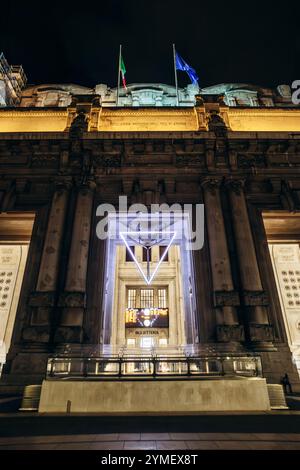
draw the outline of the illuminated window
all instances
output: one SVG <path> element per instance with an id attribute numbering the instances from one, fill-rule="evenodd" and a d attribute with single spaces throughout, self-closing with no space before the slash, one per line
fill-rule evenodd
<path id="1" fill-rule="evenodd" d="M 161 308 L 167 308 L 167 296 L 166 289 L 158 289 L 158 307 Z"/>
<path id="2" fill-rule="evenodd" d="M 167 343 L 167 338 L 160 338 L 159 341 L 159 346 L 167 346 L 168 342 Z"/>
<path id="3" fill-rule="evenodd" d="M 149 249 L 147 250 L 147 249 L 143 247 L 143 262 L 147 262 L 147 252 L 148 252 L 149 261 L 151 262 L 152 256 L 151 249 Z"/>
<path id="4" fill-rule="evenodd" d="M 142 338 L 141 339 L 141 347 L 144 348 L 149 348 L 153 347 L 154 343 L 154 339 L 151 337 L 144 337 Z"/>
<path id="5" fill-rule="evenodd" d="M 168 288 L 165 286 L 156 286 L 150 289 L 148 288 L 141 288 L 137 286 L 128 286 L 127 288 L 126 309 L 151 308 L 155 308 L 168 309 Z"/>
<path id="6" fill-rule="evenodd" d="M 141 300 L 140 298 L 141 308 L 153 308 L 154 306 L 154 290 L 152 289 L 141 289 L 141 295 L 140 293 Z"/>
<path id="7" fill-rule="evenodd" d="M 133 338 L 127 338 L 127 346 L 130 347 L 135 347 L 135 339 Z"/>
<path id="8" fill-rule="evenodd" d="M 133 259 L 128 249 L 126 247 L 126 262 L 133 262 Z M 133 254 L 135 254 L 135 246 L 131 246 L 130 248 Z"/>
<path id="9" fill-rule="evenodd" d="M 128 289 L 128 308 L 136 308 L 136 289 Z"/>
<path id="10" fill-rule="evenodd" d="M 159 255 L 160 259 L 161 259 L 167 247 L 165 246 L 161 246 L 160 244 L 159 249 Z M 169 259 L 169 250 L 168 250 L 163 260 L 163 262 L 167 262 Z"/>

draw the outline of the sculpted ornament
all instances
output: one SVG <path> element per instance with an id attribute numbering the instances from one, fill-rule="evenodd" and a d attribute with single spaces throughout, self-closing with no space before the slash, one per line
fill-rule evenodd
<path id="1" fill-rule="evenodd" d="M 82 136 L 83 132 L 87 131 L 88 129 L 88 124 L 89 120 L 87 115 L 83 112 L 85 111 L 80 111 L 74 119 L 70 127 L 70 137 L 73 138 L 78 138 Z"/>

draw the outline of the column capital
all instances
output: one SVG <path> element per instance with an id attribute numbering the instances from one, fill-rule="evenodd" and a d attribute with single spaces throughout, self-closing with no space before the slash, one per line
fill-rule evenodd
<path id="1" fill-rule="evenodd" d="M 239 195 L 243 192 L 245 184 L 245 179 L 241 178 L 226 178 L 224 182 L 225 187 L 236 194 Z"/>
<path id="2" fill-rule="evenodd" d="M 76 180 L 75 182 L 76 188 L 78 192 L 85 195 L 86 194 L 90 192 L 92 192 L 96 189 L 97 185 L 94 178 L 91 176 L 87 176 L 89 177 L 84 177 Z"/>
<path id="3" fill-rule="evenodd" d="M 223 178 L 221 176 L 220 178 L 216 177 L 204 177 L 200 179 L 200 184 L 202 188 L 206 191 L 208 191 L 214 194 L 215 193 L 217 189 L 219 189 L 222 183 Z"/>
<path id="4" fill-rule="evenodd" d="M 70 190 L 72 186 L 73 182 L 72 183 L 72 178 L 68 176 L 58 176 L 54 181 L 54 186 L 55 192 L 61 192 Z"/>

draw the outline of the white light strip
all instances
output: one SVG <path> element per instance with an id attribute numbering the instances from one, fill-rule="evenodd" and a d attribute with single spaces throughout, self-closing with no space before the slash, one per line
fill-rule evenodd
<path id="1" fill-rule="evenodd" d="M 167 253 L 172 243 L 173 242 L 176 235 L 176 233 L 175 231 L 169 243 L 157 265 L 149 279 L 149 283 L 150 285 L 155 275 L 158 270 L 160 265 L 166 256 Z"/>
<path id="2" fill-rule="evenodd" d="M 138 261 L 130 247 L 124 235 L 135 235 L 133 234 L 139 235 L 148 234 L 146 235 L 157 234 L 161 234 L 161 232 L 150 232 L 144 231 L 142 232 L 120 232 L 120 235 L 126 246 L 132 258 L 139 270 L 147 285 L 150 285 L 159 268 L 160 265 L 166 256 L 167 253 L 176 236 L 176 232 L 164 232 L 164 234 L 169 235 L 173 234 L 172 235 L 172 237 L 156 267 L 150 278 L 147 277 L 140 266 Z"/>
<path id="3" fill-rule="evenodd" d="M 126 232 L 120 232 L 120 235 L 126 246 L 133 260 L 138 268 L 144 279 L 147 284 L 149 285 L 148 280 L 140 266 L 137 259 L 134 254 L 127 242 L 124 236 L 124 233 Z"/>

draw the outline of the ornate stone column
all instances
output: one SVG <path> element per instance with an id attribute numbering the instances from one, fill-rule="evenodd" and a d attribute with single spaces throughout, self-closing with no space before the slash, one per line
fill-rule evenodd
<path id="1" fill-rule="evenodd" d="M 213 294 L 214 306 L 216 310 L 217 330 L 217 339 L 222 342 L 235 341 L 242 341 L 244 338 L 244 333 L 243 326 L 239 324 L 236 308 L 239 304 L 239 295 L 234 289 L 225 229 L 220 196 L 220 187 L 221 179 L 214 178 L 204 178 L 201 182 L 204 194 L 205 214 L 209 239 L 209 246 L 211 267 L 213 284 Z"/>
<path id="2" fill-rule="evenodd" d="M 29 304 L 32 308 L 31 319 L 31 326 L 27 328 L 23 331 L 23 339 L 40 342 L 48 342 L 50 338 L 52 311 L 56 302 L 56 292 L 59 269 L 59 264 L 61 251 L 61 247 L 64 233 L 64 227 L 71 184 L 71 179 L 60 179 L 55 182 L 56 188 L 52 200 L 45 239 L 42 254 L 36 289 L 30 296 Z"/>
<path id="3" fill-rule="evenodd" d="M 59 325 L 56 331 L 54 341 L 60 343 L 80 343 L 83 339 L 83 318 L 85 306 L 86 282 L 89 248 L 90 234 L 95 184 L 92 180 L 88 180 L 82 184 L 78 188 L 75 210 L 71 243 L 64 291 L 60 296 L 58 304 L 62 309 Z"/>
<path id="4" fill-rule="evenodd" d="M 240 180 L 228 180 L 226 183 L 229 193 L 237 252 L 238 253 L 240 277 L 243 291 L 243 304 L 247 310 L 247 318 L 249 339 L 254 342 L 264 342 L 273 340 L 273 331 L 272 327 L 269 323 L 267 308 L 268 302 L 266 292 L 263 290 L 251 228 L 249 220 L 246 201 L 244 191 L 244 181 Z"/>

